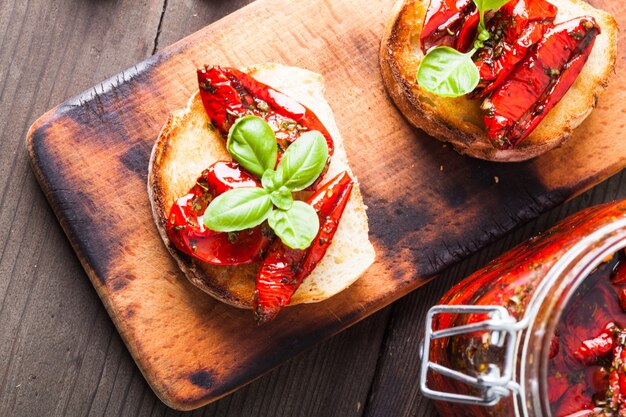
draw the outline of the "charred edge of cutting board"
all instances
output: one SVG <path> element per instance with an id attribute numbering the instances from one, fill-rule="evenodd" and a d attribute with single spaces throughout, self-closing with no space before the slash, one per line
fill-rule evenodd
<path id="1" fill-rule="evenodd" d="M 355 310 L 337 320 L 325 322 L 312 333 L 307 335 L 306 340 L 288 335 L 279 341 L 278 348 L 273 347 L 257 352 L 254 357 L 247 361 L 248 366 L 230 374 L 217 370 L 202 368 L 195 370 L 188 370 L 180 374 L 179 379 L 194 390 L 199 388 L 203 392 L 192 395 L 185 389 L 177 389 L 171 393 L 171 385 L 162 390 L 154 389 L 160 399 L 170 407 L 182 411 L 192 410 L 201 407 L 218 400 L 232 393 L 266 374 L 281 364 L 312 348 L 317 344 L 335 335 L 349 327 L 384 308 L 388 303 L 379 303 L 362 310 Z M 288 315 L 279 316 L 272 322 L 265 325 L 266 327 L 275 326 L 290 326 Z M 315 305 L 297 305 L 289 308 L 298 309 L 315 308 Z"/>
<path id="2" fill-rule="evenodd" d="M 417 277 L 432 277 L 439 274 L 447 268 L 471 255 L 546 211 L 557 206 L 581 191 L 568 188 L 548 189 L 535 172 L 531 162 L 504 164 L 477 160 L 456 154 L 452 149 L 448 149 L 450 159 L 463 158 L 462 164 L 451 161 L 449 166 L 461 166 L 463 172 L 434 174 L 431 182 L 433 190 L 431 199 L 425 199 L 423 195 L 403 194 L 401 200 L 391 193 L 384 195 L 367 181 L 361 183 L 362 191 L 370 209 L 368 213 L 371 238 L 387 249 L 377 254 L 387 263 L 397 262 L 399 249 L 407 253 Z M 499 208 L 479 223 L 466 218 L 441 219 L 443 215 L 463 210 L 464 205 L 472 198 L 468 190 L 477 187 L 485 192 L 479 197 L 493 200 L 488 206 Z M 441 146 L 436 140 L 422 133 L 423 141 L 430 141 L 436 146 Z M 402 279 L 402 270 L 394 270 L 394 279 Z M 442 237 L 441 230 L 444 225 L 448 235 Z M 436 226 L 438 222 L 446 222 Z"/>
<path id="3" fill-rule="evenodd" d="M 97 234 L 88 232 L 80 221 L 80 208 L 90 203 L 90 197 L 85 193 L 74 191 L 71 183 L 72 173 L 66 172 L 61 158 L 52 151 L 49 143 L 63 138 L 54 138 L 50 128 L 56 123 L 61 123 L 67 117 L 81 126 L 88 126 L 91 120 L 95 123 L 113 123 L 117 121 L 108 119 L 117 117 L 114 113 L 105 111 L 116 99 L 128 97 L 129 89 L 136 88 L 138 84 L 151 83 L 150 73 L 170 57 L 171 53 L 166 51 L 147 59 L 136 65 L 115 75 L 93 87 L 51 109 L 34 122 L 27 133 L 26 144 L 32 168 L 41 187 L 59 222 L 86 270 L 93 271 L 103 285 L 108 275 L 108 267 L 114 255 L 105 242 L 98 239 Z M 120 157 L 120 161 L 130 172 L 143 178 L 147 175 L 147 165 L 151 149 L 137 143 Z M 78 243 L 86 241 L 87 236 L 93 249 L 83 247 Z M 124 284 L 116 283 L 118 288 Z M 145 174 L 139 171 L 145 168 Z"/>

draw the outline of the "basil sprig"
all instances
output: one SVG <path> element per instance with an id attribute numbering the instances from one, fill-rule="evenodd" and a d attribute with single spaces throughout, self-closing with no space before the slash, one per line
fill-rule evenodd
<path id="1" fill-rule="evenodd" d="M 417 83 L 425 90 L 443 97 L 459 97 L 474 91 L 480 80 L 480 73 L 472 59 L 473 55 L 484 46 L 484 42 L 490 39 L 491 35 L 486 29 L 484 17 L 486 11 L 500 8 L 511 0 L 473 0 L 479 10 L 480 21 L 478 27 L 478 33 L 472 50 L 467 53 L 462 53 L 448 46 L 441 46 L 431 49 L 421 61 L 417 74 Z"/>
<path id="2" fill-rule="evenodd" d="M 270 126 L 262 119 L 256 116 L 246 116 L 241 118 L 231 127 L 228 137 L 227 148 L 235 160 L 244 168 L 261 179 L 262 188 L 238 188 L 225 192 L 211 202 L 204 213 L 203 221 L 207 228 L 220 232 L 234 232 L 254 227 L 267 220 L 269 225 L 284 244 L 293 249 L 304 249 L 309 246 L 319 231 L 319 219 L 313 208 L 304 202 L 294 200 L 291 192 L 303 190 L 314 182 L 324 170 L 328 157 L 328 147 L 324 137 L 319 131 L 310 131 L 303 134 L 288 147 L 277 166 L 277 146 L 275 136 Z"/>

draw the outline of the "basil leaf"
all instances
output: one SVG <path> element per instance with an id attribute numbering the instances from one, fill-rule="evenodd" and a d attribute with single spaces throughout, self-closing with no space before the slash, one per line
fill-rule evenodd
<path id="1" fill-rule="evenodd" d="M 479 11 L 483 13 L 489 10 L 498 9 L 511 1 L 512 0 L 473 0 L 476 5 Z"/>
<path id="2" fill-rule="evenodd" d="M 309 205 L 301 201 L 295 201 L 290 210 L 273 210 L 267 219 L 270 226 L 285 245 L 293 249 L 305 249 L 310 246 L 313 240 L 317 236 L 319 229 L 319 219 L 314 209 Z"/>
<path id="3" fill-rule="evenodd" d="M 280 185 L 277 184 L 276 171 L 272 170 L 268 170 L 263 173 L 263 175 L 261 181 L 261 183 L 264 189 L 268 190 L 268 192 L 271 192 L 279 189 Z"/>
<path id="4" fill-rule="evenodd" d="M 471 57 L 475 51 L 474 50 L 467 54 L 463 54 L 452 48 L 445 46 L 442 46 L 431 49 L 423 59 L 420 64 L 417 75 L 417 82 L 421 88 L 425 90 L 443 97 L 458 97 L 469 93 L 475 89 L 480 80 L 480 75 L 478 70 Z"/>
<path id="5" fill-rule="evenodd" d="M 274 169 L 277 159 L 277 143 L 273 130 L 266 121 L 259 117 L 255 116 L 245 116 L 238 119 L 229 130 L 227 144 L 227 149 L 236 161 L 252 174 L 260 178 L 267 169 Z"/>
<path id="6" fill-rule="evenodd" d="M 283 186 L 278 190 L 272 191 L 270 194 L 270 198 L 273 204 L 280 209 L 284 210 L 288 210 L 292 207 L 294 202 L 293 197 L 291 191 L 284 186 Z"/>
<path id="7" fill-rule="evenodd" d="M 268 192 L 262 188 L 247 187 L 233 189 L 220 195 L 211 202 L 207 208 L 203 217 L 204 225 L 211 230 L 219 232 L 229 232 L 238 231 L 254 227 L 265 221 L 272 208 L 272 203 Z"/>
<path id="8" fill-rule="evenodd" d="M 294 142 L 288 147 L 283 156 L 276 169 L 276 185 L 284 186 L 293 191 L 298 191 L 304 189 L 310 185 L 315 181 L 325 168 L 328 157 L 328 147 L 324 136 L 318 131 L 311 131 L 303 134 Z"/>

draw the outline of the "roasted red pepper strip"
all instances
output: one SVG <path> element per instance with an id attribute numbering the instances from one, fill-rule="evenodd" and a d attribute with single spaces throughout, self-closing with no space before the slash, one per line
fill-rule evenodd
<path id="1" fill-rule="evenodd" d="M 425 18 L 423 27 L 420 36 L 421 47 L 424 53 L 436 46 L 450 46 L 462 52 L 466 52 L 470 50 L 474 39 L 479 21 L 479 16 L 477 8 L 473 0 L 431 0 Z"/>
<path id="2" fill-rule="evenodd" d="M 217 162 L 204 171 L 188 194 L 178 199 L 172 206 L 166 225 L 169 238 L 180 251 L 209 263 L 219 265 L 236 265 L 248 263 L 258 260 L 271 242 L 272 233 L 265 230 L 263 225 L 250 229 L 238 232 L 230 233 L 217 232 L 207 229 L 202 222 L 202 215 L 213 198 L 233 188 L 246 187 L 260 187 L 259 181 L 242 169 L 236 162 Z"/>
<path id="3" fill-rule="evenodd" d="M 616 336 L 615 345 L 613 351 L 613 362 L 611 366 L 611 370 L 609 376 L 609 389 L 607 393 L 607 407 L 614 411 L 623 410 L 623 405 L 626 400 L 626 372 L 624 368 L 626 365 L 626 351 L 625 347 L 626 341 L 626 333 L 620 331 Z"/>
<path id="4" fill-rule="evenodd" d="M 485 43 L 485 47 L 477 52 L 475 62 L 480 72 L 481 80 L 472 96 L 485 97 L 511 73 L 518 62 L 522 60 L 531 46 L 539 42 L 545 33 L 552 25 L 557 13 L 557 7 L 544 0 L 514 0 L 503 6 L 488 23 L 487 29 L 493 36 Z"/>
<path id="5" fill-rule="evenodd" d="M 262 83 L 245 73 L 233 68 L 214 66 L 206 66 L 197 71 L 200 94 L 205 110 L 215 126 L 219 129 L 223 136 L 227 135 L 230 128 L 237 118 L 247 115 L 256 115 L 266 120 L 274 130 L 279 147 L 280 154 L 305 131 L 317 130 L 325 137 L 329 151 L 329 159 L 333 155 L 334 147 L 332 138 L 327 130 L 315 114 L 309 109 L 297 101 L 275 89 Z"/>
<path id="6" fill-rule="evenodd" d="M 616 327 L 613 322 L 608 323 L 600 334 L 592 339 L 584 340 L 577 350 L 573 354 L 574 357 L 583 364 L 588 365 L 594 364 L 599 359 L 611 353 L 614 344 L 613 335 Z"/>
<path id="7" fill-rule="evenodd" d="M 532 48 L 511 74 L 494 90 L 491 96 L 483 104 L 485 126 L 489 137 L 497 148 L 504 149 L 512 148 L 529 135 L 568 91 L 584 67 L 600 29 L 592 17 L 581 17 L 558 25 L 548 31 L 540 42 Z"/>
<path id="8" fill-rule="evenodd" d="M 273 319 L 282 307 L 289 304 L 292 296 L 305 278 L 309 275 L 325 254 L 337 229 L 340 219 L 348 201 L 353 187 L 353 181 L 347 172 L 343 172 L 316 191 L 307 201 L 318 213 L 320 224 L 320 230 L 309 248 L 302 250 L 292 249 L 286 246 L 278 239 L 272 245 L 263 261 L 256 281 L 255 302 L 255 315 L 258 322 L 263 323 Z"/>

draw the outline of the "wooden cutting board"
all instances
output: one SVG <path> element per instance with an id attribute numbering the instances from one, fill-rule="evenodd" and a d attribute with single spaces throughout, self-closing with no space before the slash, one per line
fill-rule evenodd
<path id="1" fill-rule="evenodd" d="M 425 283 L 428 278 L 533 217 L 588 188 L 626 166 L 626 86 L 624 57 L 619 58 L 617 72 L 597 109 L 566 145 L 529 163 L 497 164 L 466 158 L 408 125 L 386 95 L 379 75 L 378 50 L 385 19 L 394 0 L 350 0 L 293 2 L 288 0 L 259 0 L 44 114 L 32 127 L 28 136 L 28 148 L 38 180 L 99 295 L 142 372 L 159 397 L 174 409 L 196 408 L 225 395 L 323 339 L 347 327 Z M 152 220 L 146 189 L 147 167 L 152 144 L 170 112 L 183 106 L 196 87 L 195 69 L 205 63 L 239 66 L 268 61 L 297 65 L 324 74 L 328 98 L 345 139 L 347 151 L 369 208 L 371 237 L 377 252 L 377 262 L 353 287 L 320 304 L 291 307 L 270 324 L 258 328 L 249 312 L 222 305 L 187 283 L 163 245 Z M 595 5 L 611 11 L 626 27 L 626 5 L 613 0 L 594 0 Z"/>

